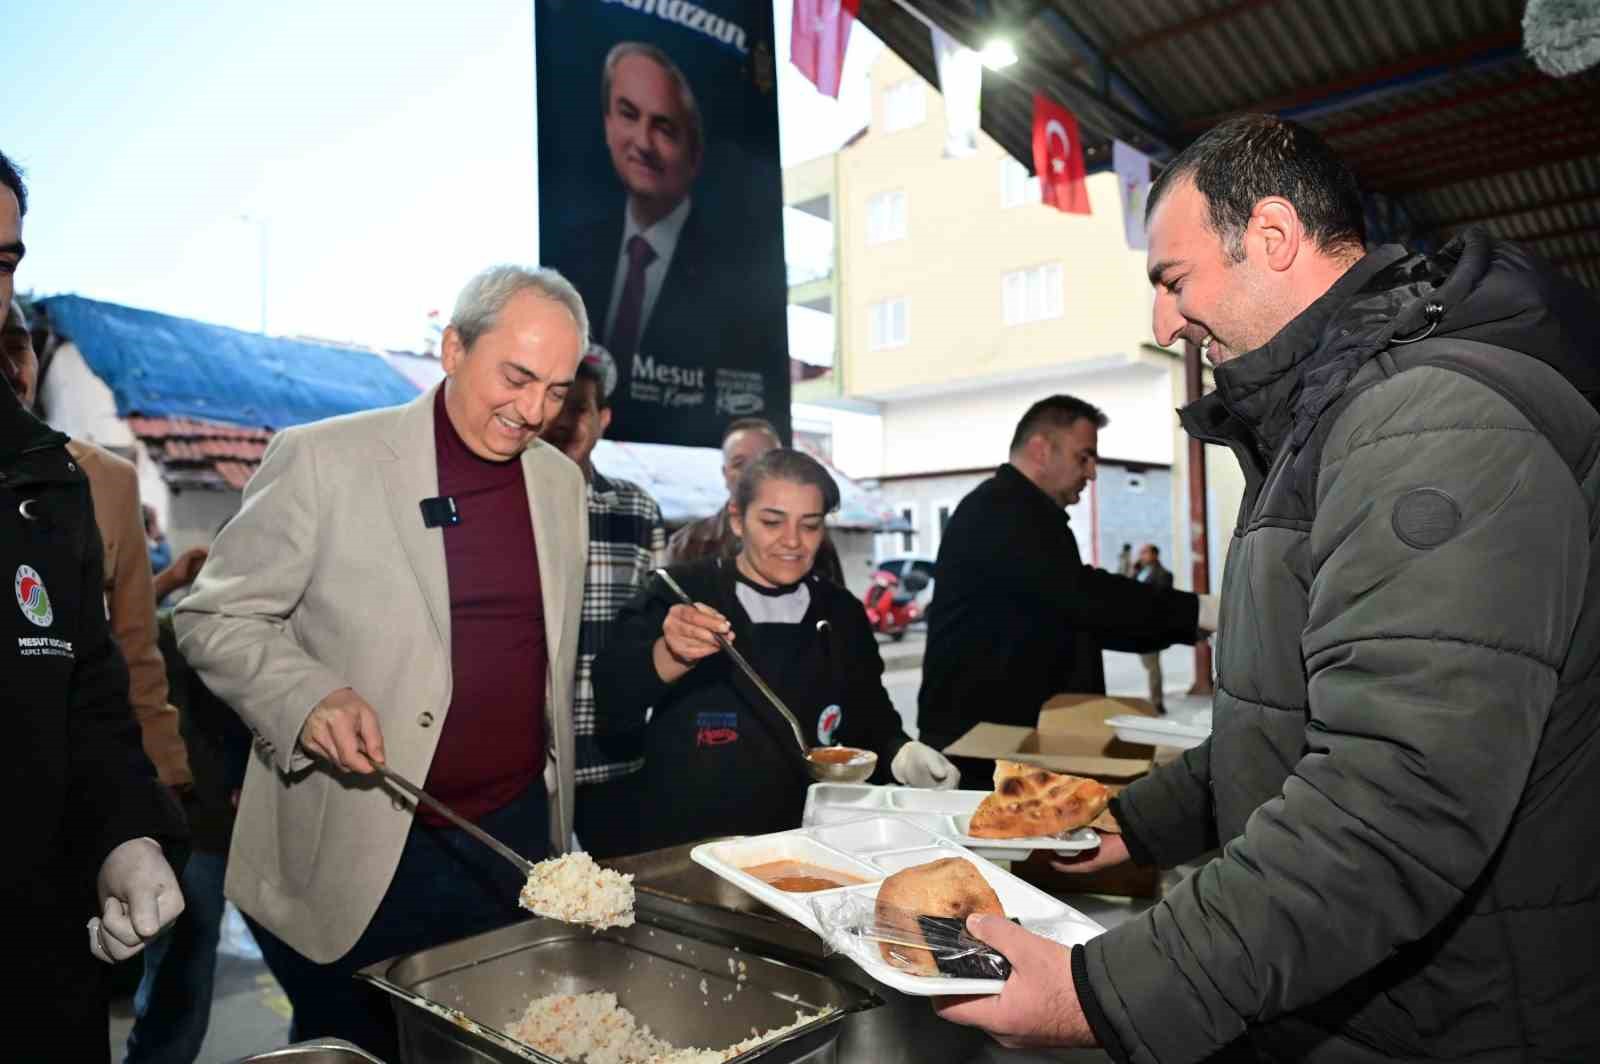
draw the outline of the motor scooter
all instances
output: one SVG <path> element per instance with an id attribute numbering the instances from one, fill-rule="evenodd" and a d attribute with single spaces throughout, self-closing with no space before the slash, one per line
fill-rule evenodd
<path id="1" fill-rule="evenodd" d="M 863 603 L 873 631 L 887 635 L 895 642 L 903 640 L 909 627 L 921 618 L 921 611 L 916 602 L 917 592 L 902 587 L 899 579 L 894 573 L 881 569 L 874 572 L 871 584 L 863 596 Z"/>

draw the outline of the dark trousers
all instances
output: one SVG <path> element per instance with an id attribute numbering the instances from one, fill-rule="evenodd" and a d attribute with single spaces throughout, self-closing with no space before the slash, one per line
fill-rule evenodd
<path id="1" fill-rule="evenodd" d="M 639 819 L 639 798 L 631 775 L 596 783 L 579 785 L 576 792 L 574 830 L 580 847 L 598 860 L 627 855 L 637 852 L 640 837 L 637 824 Z"/>
<path id="2" fill-rule="evenodd" d="M 516 903 L 524 878 L 517 868 L 459 829 L 413 823 L 390 885 L 374 917 L 349 953 L 331 964 L 315 964 L 246 915 L 267 964 L 294 1007 L 291 1042 L 331 1036 L 347 1039 L 387 1062 L 400 1060 L 397 1024 L 387 995 L 353 979 L 355 972 L 369 965 L 504 926 L 526 916 Z M 546 793 L 541 779 L 511 803 L 478 819 L 479 826 L 531 860 L 544 859 L 549 849 Z"/>
<path id="3" fill-rule="evenodd" d="M 186 905 L 170 932 L 150 943 L 143 952 L 144 974 L 134 998 L 136 1020 L 127 1042 L 125 1064 L 191 1064 L 197 1059 L 208 1028 L 221 923 L 224 915 L 225 854 L 192 851 L 179 880 Z"/>

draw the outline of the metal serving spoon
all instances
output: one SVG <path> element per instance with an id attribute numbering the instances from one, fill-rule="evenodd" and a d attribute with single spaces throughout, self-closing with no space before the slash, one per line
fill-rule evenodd
<path id="1" fill-rule="evenodd" d="M 430 808 L 516 866 L 525 876 L 532 872 L 534 863 L 521 856 L 505 844 L 461 816 L 402 776 L 382 765 L 375 764 L 375 772 Z"/>
<path id="2" fill-rule="evenodd" d="M 720 633 L 712 633 L 717 642 L 789 725 L 811 776 L 815 781 L 857 783 L 868 778 L 876 768 L 877 756 L 869 751 L 864 759 L 846 764 L 833 764 L 816 761 L 809 756 L 811 748 L 805 739 L 804 732 L 797 719 L 782 700 L 759 675 L 739 651 Z M 695 607 L 694 601 L 664 568 L 654 570 L 670 590 L 687 606 Z"/>

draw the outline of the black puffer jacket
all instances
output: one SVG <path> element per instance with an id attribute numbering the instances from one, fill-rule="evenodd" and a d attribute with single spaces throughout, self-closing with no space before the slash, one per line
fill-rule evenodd
<path id="1" fill-rule="evenodd" d="M 1409 1060 L 1578 1062 L 1600 1060 L 1600 423 L 1600 310 L 1591 296 L 1515 248 L 1472 233 L 1428 259 L 1392 247 L 1373 252 L 1266 346 L 1220 367 L 1217 391 L 1183 412 L 1190 432 L 1233 447 L 1247 472 L 1247 493 L 1231 546 L 1223 595 L 1213 736 L 1207 743 L 1124 792 L 1115 806 L 1134 857 L 1168 866 L 1224 849 L 1148 914 L 1097 939 L 1075 956 L 1075 976 L 1093 1026 L 1120 1060 L 1184 1064 L 1231 1046 L 1240 1059 L 1346 1062 Z"/>

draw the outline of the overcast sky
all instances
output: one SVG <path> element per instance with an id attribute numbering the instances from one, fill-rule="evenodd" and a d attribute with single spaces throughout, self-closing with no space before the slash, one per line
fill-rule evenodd
<path id="1" fill-rule="evenodd" d="M 0 148 L 27 169 L 31 196 L 18 288 L 44 294 L 67 292 L 248 329 L 258 328 L 264 243 L 269 331 L 416 349 L 424 343 L 430 309 L 447 313 L 461 282 L 489 263 L 537 258 L 531 0 L 279 2 L 75 0 L 34 6 L 7 24 L 8 105 L 0 115 Z M 775 0 L 782 142 L 785 164 L 831 151 L 867 120 L 866 71 L 883 47 L 858 25 L 852 35 L 841 101 L 825 99 L 787 63 L 790 2 Z M 791 226 L 794 259 L 815 261 L 826 249 L 826 226 Z M 826 332 L 803 317 L 794 327 L 797 353 L 827 345 Z"/>

